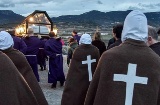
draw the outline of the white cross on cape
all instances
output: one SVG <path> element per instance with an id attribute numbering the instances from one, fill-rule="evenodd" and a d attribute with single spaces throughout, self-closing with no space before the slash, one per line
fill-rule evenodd
<path id="1" fill-rule="evenodd" d="M 91 61 L 91 55 L 89 55 L 88 54 L 87 59 L 86 61 L 82 61 L 82 64 L 88 64 L 88 69 L 89 77 L 89 81 L 93 80 L 92 79 L 92 77 L 91 64 L 94 62 L 96 62 L 96 59 L 92 59 Z"/>
<path id="2" fill-rule="evenodd" d="M 134 88 L 134 84 L 136 83 L 143 84 L 147 84 L 148 80 L 148 78 L 146 77 L 142 77 L 136 76 L 136 70 L 137 64 L 133 64 L 129 63 L 128 67 L 128 71 L 127 75 L 121 74 L 114 74 L 114 81 L 121 81 L 126 82 L 126 94 L 125 105 L 132 105 L 133 94 Z"/>

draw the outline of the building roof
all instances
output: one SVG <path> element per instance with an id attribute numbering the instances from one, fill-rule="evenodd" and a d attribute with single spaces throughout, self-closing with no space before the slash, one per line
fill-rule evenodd
<path id="1" fill-rule="evenodd" d="M 23 23 L 28 22 L 28 23 L 33 23 L 33 22 L 31 22 L 29 20 L 30 18 L 35 16 L 35 14 L 37 18 L 39 18 L 41 17 L 38 17 L 37 13 L 38 14 L 44 14 L 44 16 L 46 16 L 50 23 L 51 24 L 52 24 L 52 20 L 51 19 L 47 13 L 46 11 L 35 10 L 34 12 L 27 16 L 23 22 Z M 34 22 L 34 23 L 39 23 L 38 22 Z M 41 24 L 40 22 L 39 24 Z M 43 24 L 45 24 L 44 22 Z M 46 24 L 48 24 L 47 22 Z"/>

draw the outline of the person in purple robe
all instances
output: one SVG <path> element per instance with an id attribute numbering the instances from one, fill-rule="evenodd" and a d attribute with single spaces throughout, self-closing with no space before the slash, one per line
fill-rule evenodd
<path id="1" fill-rule="evenodd" d="M 37 55 L 38 61 L 39 66 L 40 64 L 40 69 L 41 71 L 46 70 L 46 62 L 48 59 L 47 55 L 46 55 L 44 50 L 44 46 L 46 42 L 49 38 L 50 37 L 44 37 L 44 36 L 40 39 L 42 42 L 42 48 L 39 48 L 38 57 Z"/>
<path id="2" fill-rule="evenodd" d="M 81 37 L 78 35 L 76 30 L 73 30 L 72 35 L 73 37 L 77 42 L 79 45 L 79 41 Z"/>
<path id="3" fill-rule="evenodd" d="M 25 42 L 27 46 L 26 57 L 30 65 L 31 66 L 36 77 L 38 82 L 39 82 L 38 66 L 37 56 L 39 51 L 40 50 L 38 49 L 43 47 L 42 42 L 39 38 L 34 35 L 34 30 L 32 28 L 28 28 L 28 37 L 27 35 L 24 39 L 24 43 Z"/>
<path id="4" fill-rule="evenodd" d="M 15 36 L 15 30 L 11 31 L 8 31 L 8 33 L 12 36 L 14 43 L 13 48 L 18 50 L 22 52 L 24 55 L 26 53 L 27 47 L 27 46 L 23 40 L 24 39 L 18 38 L 20 37 Z"/>
<path id="5" fill-rule="evenodd" d="M 62 51 L 62 47 L 61 38 L 57 38 L 54 32 L 50 32 L 49 34 L 50 38 L 45 44 L 45 52 L 47 56 L 48 54 L 49 58 L 49 66 L 48 79 L 48 83 L 53 83 L 51 87 L 52 88 L 56 88 L 57 81 L 60 81 L 60 85 L 63 86 L 65 79 L 64 73 L 63 70 L 63 62 Z"/>

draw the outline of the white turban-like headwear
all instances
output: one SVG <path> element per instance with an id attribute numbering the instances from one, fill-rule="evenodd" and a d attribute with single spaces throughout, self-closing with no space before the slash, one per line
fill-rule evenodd
<path id="1" fill-rule="evenodd" d="M 92 40 L 91 36 L 88 34 L 83 34 L 80 39 L 79 44 L 91 44 Z"/>
<path id="2" fill-rule="evenodd" d="M 0 34 L 0 48 L 1 50 L 5 50 L 9 48 L 14 44 L 13 39 L 9 33 L 5 31 L 1 31 Z"/>
<path id="3" fill-rule="evenodd" d="M 124 22 L 124 26 L 123 28 L 122 35 L 121 39 L 123 43 L 126 39 L 132 39 L 146 42 L 148 37 L 148 32 L 147 19 L 145 15 L 140 11 L 136 10 L 135 10 L 131 12 L 127 15 L 127 16 Z"/>

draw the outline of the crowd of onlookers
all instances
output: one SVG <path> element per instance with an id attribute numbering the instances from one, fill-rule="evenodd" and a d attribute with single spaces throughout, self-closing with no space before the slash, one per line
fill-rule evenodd
<path id="1" fill-rule="evenodd" d="M 0 96 L 0 105 L 46 105 L 48 104 L 42 91 L 38 83 L 40 81 L 38 71 L 38 63 L 41 71 L 48 69 L 48 83 L 52 83 L 51 88 L 56 88 L 58 80 L 60 82 L 60 86 L 64 86 L 64 89 L 62 97 L 61 105 L 159 105 L 160 103 L 160 54 L 160 43 L 158 40 L 158 34 L 160 34 L 160 30 L 148 25 L 146 16 L 142 12 L 135 10 L 128 14 L 123 24 L 118 24 L 113 27 L 112 32 L 113 38 L 110 39 L 107 45 L 102 41 L 100 32 L 95 32 L 92 39 L 88 33 L 79 36 L 76 30 L 73 30 L 72 35 L 68 40 L 67 62 L 68 68 L 69 66 L 67 77 L 65 77 L 63 70 L 63 61 L 62 46 L 64 45 L 64 41 L 53 32 L 49 33 L 48 37 L 43 37 L 40 39 L 36 36 L 35 36 L 33 28 L 28 28 L 26 37 L 22 38 L 17 37 L 14 31 L 8 31 L 10 32 L 2 31 L 0 33 L 0 73 L 0 84 L 1 82 L 0 90 L 2 90 Z M 46 61 L 48 61 L 49 67 L 46 67 Z"/>

